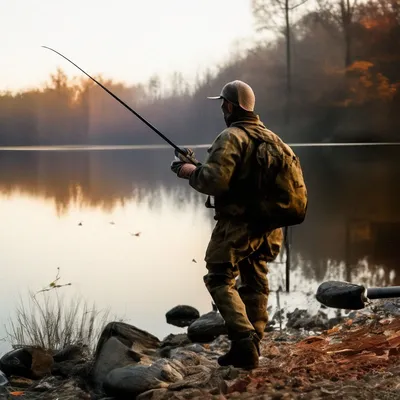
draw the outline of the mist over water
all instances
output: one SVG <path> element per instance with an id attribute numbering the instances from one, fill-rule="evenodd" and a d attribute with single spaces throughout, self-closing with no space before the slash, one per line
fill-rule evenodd
<path id="1" fill-rule="evenodd" d="M 211 299 L 202 281 L 205 271 L 204 254 L 214 223 L 213 212 L 204 207 L 205 196 L 195 192 L 186 181 L 177 179 L 170 169 L 173 150 L 136 149 L 137 150 L 0 152 L 0 218 L 2 225 L 0 233 L 0 263 L 2 270 L 0 289 L 0 338 L 4 336 L 3 325 L 12 314 L 20 296 L 26 297 L 28 290 L 38 291 L 54 280 L 59 266 L 62 283 L 72 282 L 71 286 L 59 289 L 67 298 L 81 296 L 101 309 L 109 307 L 112 314 L 161 338 L 172 332 L 184 331 L 165 323 L 165 313 L 177 304 L 190 304 L 203 313 L 211 310 Z M 282 305 L 317 308 L 313 295 L 319 283 L 328 279 L 344 279 L 372 286 L 399 284 L 400 239 L 398 233 L 400 226 L 398 203 L 400 193 L 398 151 L 397 147 L 296 148 L 302 164 L 309 193 L 309 209 L 305 223 L 291 229 L 292 260 L 291 293 L 282 296 Z M 273 291 L 285 286 L 285 255 L 281 254 L 275 263 L 270 265 L 270 286 Z M 195 152 L 200 161 L 205 157 L 205 149 L 200 149 Z M 276 304 L 275 295 L 271 292 L 270 305 Z"/>

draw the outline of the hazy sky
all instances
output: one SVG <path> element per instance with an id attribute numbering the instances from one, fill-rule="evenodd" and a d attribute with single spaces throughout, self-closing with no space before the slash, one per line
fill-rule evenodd
<path id="1" fill-rule="evenodd" d="M 79 71 L 57 55 L 39 46 L 44 45 L 54 48 L 69 58 L 90 74 L 102 73 L 106 77 L 118 79 L 131 83 L 145 81 L 156 72 L 164 77 L 177 70 L 182 71 L 187 78 L 193 78 L 196 74 L 226 59 L 235 41 L 242 38 L 248 44 L 253 33 L 253 22 L 249 0 L 116 0 L 112 1 L 98 0 L 2 0 L 0 4 L 0 34 L 1 38 L 0 91 L 33 87 L 44 83 L 59 65 L 70 76 L 81 76 Z"/>

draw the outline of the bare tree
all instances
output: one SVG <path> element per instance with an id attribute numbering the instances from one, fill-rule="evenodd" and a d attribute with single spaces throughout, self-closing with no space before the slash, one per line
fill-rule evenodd
<path id="1" fill-rule="evenodd" d="M 328 15 L 337 23 L 343 34 L 343 37 L 345 49 L 344 62 L 346 68 L 351 65 L 353 60 L 352 55 L 352 42 L 353 36 L 352 31 L 354 16 L 358 0 L 318 0 L 318 4 L 321 11 Z"/>
<path id="2" fill-rule="evenodd" d="M 269 30 L 277 30 L 284 34 L 286 46 L 286 81 L 287 103 L 288 107 L 286 117 L 287 123 L 290 118 L 290 107 L 292 87 L 292 69 L 291 46 L 291 15 L 293 11 L 308 1 L 309 0 L 252 0 L 252 11 L 256 21 L 256 27 L 258 31 Z"/>

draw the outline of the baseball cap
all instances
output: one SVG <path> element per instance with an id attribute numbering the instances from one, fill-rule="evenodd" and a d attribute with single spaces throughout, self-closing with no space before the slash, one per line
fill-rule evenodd
<path id="1" fill-rule="evenodd" d="M 232 103 L 237 106 L 239 106 L 243 109 L 247 111 L 254 111 L 255 101 L 255 97 L 254 93 L 252 89 L 249 85 L 242 81 L 238 80 L 233 81 L 228 83 L 223 87 L 220 96 L 208 97 L 206 98 L 214 100 L 220 99 L 224 99 Z"/>

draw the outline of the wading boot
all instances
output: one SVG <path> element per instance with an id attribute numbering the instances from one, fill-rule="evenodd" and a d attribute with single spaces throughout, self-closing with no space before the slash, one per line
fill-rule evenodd
<path id="1" fill-rule="evenodd" d="M 232 340 L 230 349 L 225 355 L 218 357 L 218 364 L 221 366 L 227 366 L 231 365 L 235 367 L 249 370 L 257 368 L 259 364 L 259 339 L 256 333 L 252 332 L 246 336 L 239 339 Z"/>

